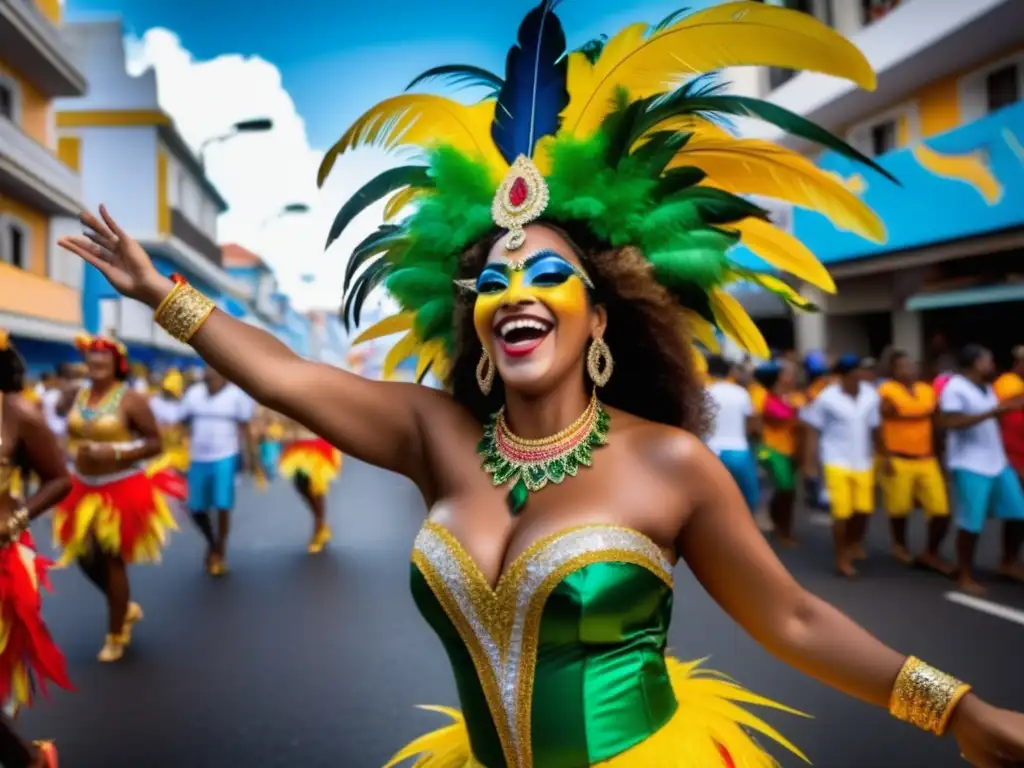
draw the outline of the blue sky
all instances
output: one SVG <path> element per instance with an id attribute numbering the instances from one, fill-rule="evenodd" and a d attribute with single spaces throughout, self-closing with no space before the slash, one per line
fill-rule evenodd
<path id="1" fill-rule="evenodd" d="M 171 29 L 198 60 L 225 54 L 258 56 L 276 65 L 306 124 L 312 147 L 328 147 L 361 112 L 377 101 L 403 89 L 412 77 L 431 66 L 447 63 L 470 63 L 501 71 L 507 48 L 514 42 L 517 24 L 537 0 L 505 0 L 498 2 L 463 0 L 399 0 L 356 2 L 350 0 L 146 0 L 67 0 L 67 18 L 73 20 L 112 15 L 122 15 L 128 32 L 140 36 L 153 26 Z M 654 22 L 681 6 L 698 8 L 715 0 L 638 0 L 623 10 L 623 3 L 612 0 L 565 0 L 558 10 L 573 46 L 602 32 L 613 33 L 624 25 L 639 20 Z"/>

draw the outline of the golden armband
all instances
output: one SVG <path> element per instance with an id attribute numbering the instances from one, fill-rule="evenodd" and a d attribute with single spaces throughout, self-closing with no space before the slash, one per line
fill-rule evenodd
<path id="1" fill-rule="evenodd" d="M 890 700 L 890 713 L 895 717 L 939 736 L 943 735 L 957 704 L 971 690 L 971 686 L 926 664 L 915 657 L 908 657 L 895 681 Z"/>
<path id="2" fill-rule="evenodd" d="M 182 279 L 175 276 L 175 287 L 156 309 L 154 316 L 155 322 L 177 340 L 187 344 L 207 320 L 215 308 L 215 303 L 205 296 Z"/>

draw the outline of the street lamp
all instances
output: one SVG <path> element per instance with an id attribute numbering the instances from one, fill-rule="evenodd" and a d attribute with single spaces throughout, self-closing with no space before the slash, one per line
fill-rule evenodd
<path id="1" fill-rule="evenodd" d="M 254 118 L 237 122 L 232 126 L 230 131 L 224 134 L 206 139 L 200 146 L 199 155 L 200 164 L 205 166 L 205 152 L 207 147 L 215 143 L 220 143 L 243 133 L 257 133 L 270 131 L 273 127 L 273 121 L 269 118 Z"/>

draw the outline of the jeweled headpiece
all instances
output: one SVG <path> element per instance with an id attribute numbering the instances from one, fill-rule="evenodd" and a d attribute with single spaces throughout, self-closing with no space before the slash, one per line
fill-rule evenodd
<path id="1" fill-rule="evenodd" d="M 386 197 L 385 223 L 356 247 L 346 267 L 342 313 L 346 325 L 359 324 L 361 308 L 371 290 L 383 284 L 402 309 L 363 332 L 356 342 L 404 332 L 386 357 L 382 372 L 389 377 L 403 360 L 415 355 L 419 378 L 431 369 L 444 381 L 453 345 L 454 284 L 471 284 L 456 274 L 461 253 L 499 227 L 508 231 L 503 245 L 510 251 L 523 247 L 526 225 L 539 220 L 585 225 L 596 239 L 613 247 L 634 246 L 648 259 L 654 275 L 689 313 L 695 337 L 714 349 L 717 327 L 759 358 L 769 351 L 757 327 L 725 287 L 737 281 L 754 282 L 800 310 L 815 308 L 772 272 L 772 267 L 831 293 L 836 287 L 827 272 L 802 243 L 772 224 L 766 211 L 746 197 L 756 195 L 818 210 L 841 228 L 881 241 L 885 229 L 876 215 L 838 180 L 795 152 L 762 140 L 737 138 L 722 127 L 727 116 L 757 117 L 887 174 L 872 161 L 821 127 L 772 103 L 724 93 L 713 79 L 714 71 L 731 66 L 766 66 L 822 72 L 874 89 L 875 76 L 864 56 L 838 33 L 808 15 L 757 2 L 729 2 L 688 15 L 675 13 L 653 26 L 632 24 L 609 40 L 603 37 L 569 53 L 553 0 L 545 0 L 526 15 L 502 76 L 469 65 L 435 67 L 414 79 L 409 89 L 431 80 L 485 89 L 485 97 L 467 105 L 441 95 L 407 93 L 384 100 L 361 116 L 325 155 L 317 180 L 322 184 L 340 154 L 363 145 L 426 150 L 427 163 L 392 167 L 363 186 L 338 212 L 328 238 L 328 247 L 361 211 Z M 733 248 L 743 245 L 767 266 L 752 269 L 733 260 Z"/>

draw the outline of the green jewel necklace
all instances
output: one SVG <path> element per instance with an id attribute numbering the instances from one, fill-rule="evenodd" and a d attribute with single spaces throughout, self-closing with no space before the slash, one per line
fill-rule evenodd
<path id="1" fill-rule="evenodd" d="M 586 410 L 572 425 L 553 436 L 541 439 L 529 440 L 518 437 L 509 430 L 504 417 L 504 408 L 500 409 L 485 426 L 484 435 L 477 448 L 477 452 L 483 459 L 482 468 L 492 476 L 494 486 L 514 483 L 507 496 L 507 500 L 511 514 L 516 515 L 525 507 L 529 492 L 538 491 L 551 482 L 559 485 L 568 476 L 575 476 L 580 467 L 591 467 L 593 449 L 606 444 L 610 421 L 610 417 L 598 400 L 595 392 Z"/>

